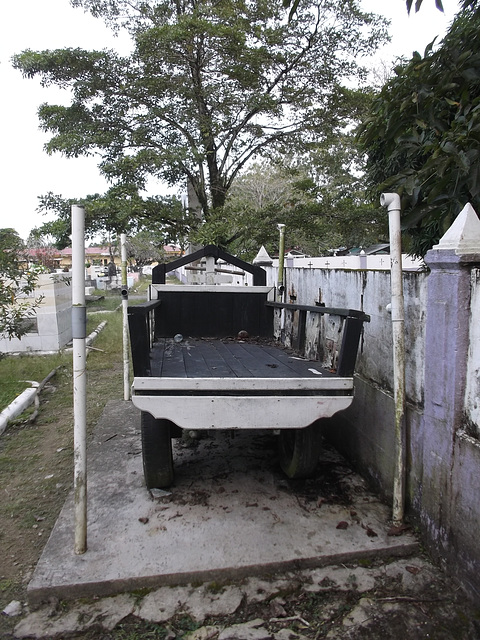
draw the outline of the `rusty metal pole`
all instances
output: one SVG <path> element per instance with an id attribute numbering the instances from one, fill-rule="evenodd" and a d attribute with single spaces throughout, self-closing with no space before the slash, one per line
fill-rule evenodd
<path id="1" fill-rule="evenodd" d="M 402 268 L 401 239 L 400 212 L 400 197 L 393 193 L 382 193 L 380 200 L 381 205 L 388 208 L 389 222 L 391 273 L 391 311 L 393 346 L 394 392 L 395 416 L 395 464 L 393 494 L 393 521 L 397 524 L 402 524 L 404 516 L 405 495 L 406 439 L 405 412 L 405 334 L 404 325 L 405 321 L 403 287 Z"/>

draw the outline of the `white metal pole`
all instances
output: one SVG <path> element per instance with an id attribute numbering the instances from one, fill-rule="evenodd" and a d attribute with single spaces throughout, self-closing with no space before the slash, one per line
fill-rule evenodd
<path id="1" fill-rule="evenodd" d="M 84 235 L 85 225 L 85 213 L 83 207 L 72 205 L 72 325 L 73 347 L 73 398 L 74 420 L 74 509 L 75 535 L 74 550 L 76 554 L 84 554 L 87 549 L 87 470 L 86 447 L 86 317 L 85 294 L 85 239 Z"/>
<path id="2" fill-rule="evenodd" d="M 381 205 L 388 207 L 390 243 L 391 275 L 391 311 L 393 346 L 394 387 L 395 421 L 395 465 L 393 495 L 393 521 L 400 524 L 404 519 L 405 488 L 406 433 L 405 422 L 405 349 L 404 326 L 405 320 L 402 269 L 400 210 L 400 198 L 398 194 L 390 193 L 383 193 L 380 200 Z"/>
<path id="3" fill-rule="evenodd" d="M 128 330 L 128 318 L 127 314 L 128 302 L 128 291 L 127 268 L 126 235 L 127 234 L 120 234 L 121 252 L 122 296 L 123 330 L 123 360 L 124 382 L 124 400 L 130 400 L 129 370 L 129 353 Z"/>

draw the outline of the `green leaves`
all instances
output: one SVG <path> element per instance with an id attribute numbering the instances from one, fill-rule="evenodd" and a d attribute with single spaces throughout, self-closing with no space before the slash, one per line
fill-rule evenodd
<path id="1" fill-rule="evenodd" d="M 69 48 L 57 50 L 38 52 L 27 50 L 12 57 L 12 63 L 13 67 L 22 71 L 24 77 L 31 78 L 39 74 L 43 86 L 48 86 L 52 84 L 65 88 L 71 85 L 76 85 L 78 80 L 90 78 L 103 74 L 115 56 L 106 52 L 90 52 L 78 48 L 74 49 Z"/>
<path id="2" fill-rule="evenodd" d="M 321 255 L 336 247 L 367 245 L 386 237 L 386 216 L 371 204 L 361 182 L 362 159 L 351 135 L 344 134 L 340 139 L 332 138 L 320 144 L 312 144 L 308 154 L 296 158 L 288 165 L 284 162 L 255 164 L 234 183 L 223 208 L 217 210 L 195 234 L 195 240 L 204 244 L 219 244 L 234 253 L 248 260 L 253 259 L 262 244 L 271 252 L 278 251 L 278 237 L 277 222 L 287 223 L 287 244 L 311 255 Z"/>
<path id="3" fill-rule="evenodd" d="M 69 156 L 100 154 L 100 169 L 113 184 L 144 189 L 149 178 L 184 187 L 187 178 L 194 186 L 206 220 L 222 206 L 235 179 L 255 158 L 280 152 L 303 152 L 313 139 L 322 140 L 331 132 L 350 126 L 356 115 L 346 85 L 352 86 L 364 77 L 358 59 L 373 52 L 386 38 L 385 22 L 377 16 L 361 12 L 358 0 L 339 3 L 333 0 L 294 0 L 295 13 L 288 24 L 282 2 L 261 0 L 185 0 L 179 3 L 168 0 L 72 0 L 72 4 L 105 19 L 112 29 L 124 24 L 133 38 L 134 50 L 129 58 L 122 58 L 113 52 L 70 49 L 37 52 L 26 51 L 14 57 L 14 64 L 27 78 L 38 77 L 44 85 L 57 85 L 73 92 L 70 106 L 42 105 L 39 111 L 41 127 L 52 135 L 45 149 Z"/>
<path id="4" fill-rule="evenodd" d="M 142 197 L 134 184 L 118 183 L 102 195 L 94 194 L 82 198 L 68 199 L 50 192 L 40 197 L 37 210 L 41 213 L 54 213 L 57 217 L 55 221 L 45 223 L 36 231 L 41 235 L 53 236 L 55 246 L 60 249 L 70 245 L 71 225 L 71 204 L 81 204 L 85 209 L 86 238 L 92 238 L 99 234 L 107 234 L 110 239 L 115 239 L 121 232 L 132 236 L 142 231 L 155 229 L 155 233 L 161 233 L 165 239 L 165 243 L 176 242 L 180 237 L 185 237 L 196 222 L 194 216 L 185 211 L 180 200 L 173 196 L 158 196 Z"/>
<path id="5" fill-rule="evenodd" d="M 38 277 L 38 272 L 28 266 L 28 258 L 24 244 L 22 240 L 13 228 L 0 229 L 0 332 L 10 339 L 15 337 L 19 338 L 28 331 L 28 325 L 25 320 L 35 315 L 35 310 L 42 301 L 42 296 L 32 297 Z"/>
<path id="6" fill-rule="evenodd" d="M 417 54 L 396 71 L 396 76 L 385 85 L 374 102 L 371 115 L 361 126 L 359 139 L 368 155 L 367 174 L 371 188 L 378 193 L 387 189 L 396 191 L 402 196 L 403 224 L 413 238 L 412 252 L 421 256 L 436 242 L 456 215 L 468 201 L 480 212 L 480 189 L 478 181 L 480 174 L 480 40 L 478 36 L 480 24 L 480 10 L 468 9 L 458 15 L 449 32 L 436 51 L 429 48 L 423 58 Z"/>

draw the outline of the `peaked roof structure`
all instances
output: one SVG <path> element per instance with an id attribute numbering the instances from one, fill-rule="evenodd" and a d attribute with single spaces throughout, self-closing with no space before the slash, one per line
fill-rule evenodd
<path id="1" fill-rule="evenodd" d="M 187 264 L 197 261 L 204 257 L 214 257 L 216 260 L 221 259 L 228 263 L 252 274 L 254 286 L 266 286 L 266 273 L 264 269 L 246 262 L 226 252 L 214 245 L 208 245 L 193 253 L 185 256 L 171 262 L 159 264 L 152 271 L 152 284 L 165 284 L 166 280 L 166 273 L 167 273 Z"/>

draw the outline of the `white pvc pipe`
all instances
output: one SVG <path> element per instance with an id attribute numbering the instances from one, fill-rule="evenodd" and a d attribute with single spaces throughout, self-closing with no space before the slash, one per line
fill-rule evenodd
<path id="1" fill-rule="evenodd" d="M 127 268 L 126 234 L 120 234 L 121 252 L 121 263 L 122 285 L 122 299 L 123 353 L 123 367 L 124 389 L 124 400 L 130 400 L 129 370 L 129 353 L 128 330 L 128 317 L 127 313 L 128 305 L 128 291 Z"/>
<path id="2" fill-rule="evenodd" d="M 401 208 L 399 195 L 394 193 L 382 193 L 380 200 L 381 205 L 388 208 L 389 222 L 391 273 L 391 313 L 393 345 L 394 391 L 395 417 L 395 462 L 393 496 L 393 521 L 400 524 L 404 519 L 405 487 L 406 434 L 405 421 L 405 348 L 404 325 L 405 320 L 402 269 L 401 240 L 400 212 Z"/>
<path id="3" fill-rule="evenodd" d="M 74 550 L 75 554 L 84 554 L 87 549 L 87 470 L 86 447 L 86 318 L 85 291 L 85 215 L 84 208 L 76 205 L 72 205 L 72 323 L 73 345 L 73 398 L 74 420 L 74 523 L 75 531 Z"/>
<path id="4" fill-rule="evenodd" d="M 14 401 L 7 406 L 0 414 L 0 435 L 4 432 L 9 421 L 22 414 L 34 401 L 37 391 L 38 383 L 30 383 L 35 386 L 26 389 L 14 399 Z"/>

